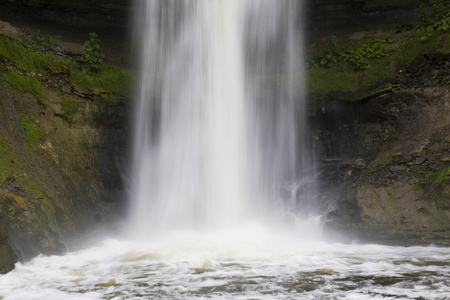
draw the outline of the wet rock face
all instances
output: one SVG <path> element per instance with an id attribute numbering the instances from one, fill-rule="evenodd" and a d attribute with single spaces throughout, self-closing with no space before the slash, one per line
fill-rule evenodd
<path id="1" fill-rule="evenodd" d="M 375 242 L 400 243 L 434 243 L 446 245 L 450 243 L 450 90 L 444 83 L 450 80 L 446 63 L 450 58 L 442 54 L 434 54 L 423 58 L 419 56 L 400 81 L 401 85 L 396 90 L 362 101 L 351 103 L 337 99 L 322 103 L 313 116 L 316 128 L 316 149 L 323 161 L 326 161 L 322 178 L 325 187 L 324 192 L 331 187 L 336 187 L 332 194 L 329 228 L 342 231 L 354 237 Z M 328 163 L 332 158 L 335 163 Z"/>
<path id="2" fill-rule="evenodd" d="M 3 225 L 0 225 L 0 274 L 4 274 L 14 269 L 14 265 L 17 261 L 17 257 L 14 252 L 12 248 L 7 244 L 8 233 Z"/>
<path id="3" fill-rule="evenodd" d="M 352 27 L 381 26 L 389 24 L 402 22 L 416 16 L 415 10 L 423 0 L 396 0 L 392 1 L 386 0 L 310 0 L 305 2 L 307 10 L 307 18 L 309 22 L 309 30 L 347 30 Z M 74 25 L 109 26 L 126 26 L 130 10 L 133 5 L 133 0 L 85 0 L 81 1 L 59 0 L 0 0 L 0 5 L 5 4 L 12 5 L 19 9 L 12 12 L 51 21 Z"/>
<path id="4" fill-rule="evenodd" d="M 6 16 L 24 17 L 28 19 L 32 19 L 84 28 L 84 27 L 93 28 L 121 28 L 126 27 L 132 0 L 89 0 L 78 1 L 60 0 L 16 0 L 0 1 L 0 8 Z"/>
<path id="5" fill-rule="evenodd" d="M 390 26 L 394 22 L 401 22 L 415 16 L 415 11 L 423 1 L 423 0 L 331 0 L 310 0 L 307 5 L 308 11 L 308 16 L 315 28 L 322 29 L 338 29 L 345 30 L 348 26 L 356 25 L 360 27 L 371 26 L 382 26 L 386 20 L 390 20 Z"/>

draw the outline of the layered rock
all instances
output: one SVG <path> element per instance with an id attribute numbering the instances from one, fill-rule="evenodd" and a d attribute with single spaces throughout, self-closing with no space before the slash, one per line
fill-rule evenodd
<path id="1" fill-rule="evenodd" d="M 323 109 L 316 112 L 316 120 L 320 119 L 316 133 L 319 140 L 318 144 L 322 157 L 335 158 L 335 163 L 325 167 L 324 180 L 336 188 L 328 187 L 332 205 L 328 227 L 331 231 L 342 231 L 354 237 L 366 240 L 394 243 L 427 243 L 450 244 L 450 90 L 446 85 L 450 77 L 446 67 L 450 60 L 449 55 L 435 54 L 424 57 L 420 55 L 401 79 L 397 88 L 358 102 L 350 102 L 335 100 L 322 103 Z"/>

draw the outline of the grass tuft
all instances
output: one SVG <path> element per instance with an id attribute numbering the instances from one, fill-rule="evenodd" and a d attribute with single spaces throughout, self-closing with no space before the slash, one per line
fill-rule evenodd
<path id="1" fill-rule="evenodd" d="M 100 67 L 98 73 L 92 74 L 83 70 L 79 69 L 72 70 L 70 76 L 72 81 L 76 84 L 92 89 L 98 89 L 114 93 L 114 94 L 125 95 L 130 93 L 131 81 L 133 72 L 130 70 L 115 66 L 106 65 Z"/>
<path id="2" fill-rule="evenodd" d="M 72 120 L 72 116 L 77 112 L 78 108 L 78 103 L 66 95 L 61 95 L 62 104 L 62 108 L 64 112 L 65 118 L 68 120 Z"/>
<path id="3" fill-rule="evenodd" d="M 24 92 L 29 93 L 35 97 L 41 104 L 45 104 L 45 94 L 43 89 L 40 83 L 36 78 L 23 76 L 13 71 L 3 74 L 2 80 L 7 88 L 11 90 Z"/>
<path id="4" fill-rule="evenodd" d="M 34 51 L 23 46 L 19 41 L 0 35 L 0 55 L 8 59 L 13 61 L 18 64 L 20 68 L 30 72 L 45 72 L 52 69 L 57 70 L 62 68 L 67 69 L 73 67 L 73 63 L 69 60 L 47 53 L 42 54 Z"/>
<path id="5" fill-rule="evenodd" d="M 34 146 L 36 146 L 43 143 L 46 139 L 46 135 L 45 131 L 34 122 L 25 117 L 26 116 L 20 115 L 19 118 L 20 122 L 24 128 L 26 133 L 26 138 L 29 143 Z"/>

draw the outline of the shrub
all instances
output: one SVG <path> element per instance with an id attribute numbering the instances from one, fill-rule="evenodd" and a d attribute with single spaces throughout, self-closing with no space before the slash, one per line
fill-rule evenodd
<path id="1" fill-rule="evenodd" d="M 317 68 L 330 68 L 334 66 L 343 60 L 344 56 L 344 52 L 336 37 L 337 36 L 333 36 L 325 43 L 324 48 L 317 56 L 310 61 L 313 66 Z"/>
<path id="2" fill-rule="evenodd" d="M 100 41 L 96 33 L 92 32 L 88 35 L 90 35 L 90 39 L 86 41 L 82 47 L 83 53 L 80 61 L 84 69 L 93 73 L 98 72 L 103 64 L 103 62 L 105 55 L 101 53 L 101 47 L 99 43 Z"/>

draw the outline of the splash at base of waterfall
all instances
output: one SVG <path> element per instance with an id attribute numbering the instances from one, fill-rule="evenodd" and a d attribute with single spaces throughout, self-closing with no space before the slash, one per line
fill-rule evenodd
<path id="1" fill-rule="evenodd" d="M 274 232 L 254 224 L 239 230 L 200 234 L 189 230 L 173 232 L 150 243 L 107 239 L 95 247 L 61 256 L 40 256 L 25 264 L 18 264 L 16 270 L 0 277 L 0 298 L 4 300 L 42 300 L 141 299 L 284 299 L 446 299 L 450 291 L 450 252 L 448 248 L 428 247 L 395 247 L 379 245 L 334 244 L 315 240 L 297 239 L 289 233 Z"/>

